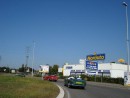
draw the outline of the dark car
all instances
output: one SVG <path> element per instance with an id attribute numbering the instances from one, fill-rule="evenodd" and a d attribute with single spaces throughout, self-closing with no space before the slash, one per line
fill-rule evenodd
<path id="1" fill-rule="evenodd" d="M 16 76 L 23 77 L 25 77 L 25 73 L 20 73 L 16 74 Z"/>
<path id="2" fill-rule="evenodd" d="M 70 77 L 69 78 L 65 78 L 64 81 L 64 85 L 70 88 L 71 87 L 80 87 L 84 89 L 85 89 L 86 85 L 86 81 L 80 78 Z"/>

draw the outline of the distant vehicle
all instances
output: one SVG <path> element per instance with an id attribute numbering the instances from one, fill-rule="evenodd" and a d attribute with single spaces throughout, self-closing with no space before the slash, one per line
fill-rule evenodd
<path id="1" fill-rule="evenodd" d="M 64 86 L 66 86 L 70 88 L 71 87 L 80 87 L 84 89 L 85 89 L 86 85 L 86 81 L 80 78 L 70 77 L 69 78 L 65 78 L 64 81 Z"/>
<path id="2" fill-rule="evenodd" d="M 56 82 L 58 80 L 58 76 L 54 75 L 47 75 L 43 76 L 44 81 L 45 80 L 54 81 Z"/>
<path id="3" fill-rule="evenodd" d="M 23 73 L 19 73 L 14 76 L 25 77 L 25 74 Z"/>

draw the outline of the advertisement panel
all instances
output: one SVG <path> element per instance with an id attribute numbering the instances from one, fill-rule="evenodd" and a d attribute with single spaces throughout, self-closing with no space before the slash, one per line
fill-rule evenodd
<path id="1" fill-rule="evenodd" d="M 86 70 L 88 74 L 92 74 L 90 73 L 95 74 L 96 74 L 98 70 L 98 63 L 97 62 L 87 61 L 86 62 Z"/>
<path id="2" fill-rule="evenodd" d="M 49 66 L 47 65 L 40 65 L 40 71 L 39 72 L 49 73 Z"/>
<path id="3" fill-rule="evenodd" d="M 124 85 L 130 86 L 130 72 L 126 73 L 128 72 L 124 72 Z"/>
<path id="4" fill-rule="evenodd" d="M 63 72 L 63 68 L 58 68 L 58 72 Z"/>
<path id="5" fill-rule="evenodd" d="M 105 54 L 95 54 L 93 55 L 87 55 L 86 59 L 89 61 L 100 60 L 105 60 Z"/>

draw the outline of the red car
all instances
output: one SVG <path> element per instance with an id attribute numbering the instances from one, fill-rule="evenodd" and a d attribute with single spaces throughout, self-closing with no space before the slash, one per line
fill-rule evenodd
<path id="1" fill-rule="evenodd" d="M 43 77 L 44 80 L 55 81 L 55 83 L 58 79 L 59 78 L 55 75 L 47 75 Z"/>

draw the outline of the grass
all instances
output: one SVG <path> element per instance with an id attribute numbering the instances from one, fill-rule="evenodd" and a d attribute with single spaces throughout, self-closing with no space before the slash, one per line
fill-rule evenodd
<path id="1" fill-rule="evenodd" d="M 11 76 L 6 76 L 0 75 L 0 98 L 56 98 L 59 92 L 59 91 L 58 87 L 51 82 L 38 79 L 32 78 L 21 77 Z"/>

